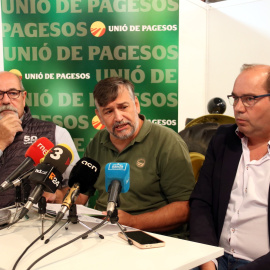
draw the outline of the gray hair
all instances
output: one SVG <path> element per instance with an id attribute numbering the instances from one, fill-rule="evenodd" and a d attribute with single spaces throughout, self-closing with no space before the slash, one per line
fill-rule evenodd
<path id="1" fill-rule="evenodd" d="M 243 64 L 240 70 L 241 72 L 241 73 L 245 71 L 252 70 L 258 68 L 262 68 L 267 72 L 267 76 L 265 82 L 265 89 L 269 94 L 270 92 L 270 67 L 269 65 L 261 64 Z"/>
<path id="2" fill-rule="evenodd" d="M 16 74 L 12 72 L 8 71 L 0 71 L 0 73 L 10 73 L 17 77 L 18 81 L 19 81 L 20 89 L 20 90 L 24 90 L 25 92 L 25 89 L 23 85 L 22 79 Z"/>
<path id="3" fill-rule="evenodd" d="M 94 94 L 94 99 L 97 107 L 99 106 L 104 107 L 115 100 L 118 96 L 119 88 L 120 86 L 124 86 L 128 91 L 132 100 L 135 101 L 134 85 L 130 81 L 123 78 L 117 77 L 111 77 L 102 80 L 97 83 L 94 89 L 93 96 Z"/>

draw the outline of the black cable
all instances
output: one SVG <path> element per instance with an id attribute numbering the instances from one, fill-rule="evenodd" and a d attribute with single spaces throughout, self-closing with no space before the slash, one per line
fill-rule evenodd
<path id="1" fill-rule="evenodd" d="M 70 244 L 81 238 L 85 239 L 85 235 L 87 238 L 87 236 L 95 231 L 104 225 L 105 222 L 108 221 L 109 217 L 107 216 L 104 220 L 93 228 L 80 235 L 73 239 L 57 247 L 46 253 L 33 262 L 26 270 L 30 270 L 34 265 L 44 258 L 57 250 Z"/>
<path id="2" fill-rule="evenodd" d="M 34 243 L 36 243 L 39 239 L 44 238 L 44 235 L 52 229 L 57 223 L 53 223 L 55 224 L 51 224 L 53 225 L 50 227 L 43 233 L 30 244 L 23 252 L 19 257 L 15 263 L 12 269 L 13 270 L 15 270 L 19 262 L 27 251 L 31 248 L 30 247 L 34 245 Z"/>

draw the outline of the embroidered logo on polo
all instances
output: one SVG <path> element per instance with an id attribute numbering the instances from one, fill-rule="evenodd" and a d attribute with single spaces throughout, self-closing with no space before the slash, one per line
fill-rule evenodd
<path id="1" fill-rule="evenodd" d="M 36 143 L 37 138 L 38 140 L 37 136 L 33 136 L 25 135 L 23 141 L 25 145 L 29 145 L 27 144 L 32 145 L 35 141 Z"/>
<path id="2" fill-rule="evenodd" d="M 137 160 L 136 165 L 136 166 L 140 168 L 144 167 L 146 162 L 145 159 L 141 158 Z"/>

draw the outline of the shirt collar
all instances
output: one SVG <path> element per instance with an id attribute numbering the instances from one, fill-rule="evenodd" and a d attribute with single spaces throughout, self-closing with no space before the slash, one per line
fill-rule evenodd
<path id="1" fill-rule="evenodd" d="M 239 131 L 238 126 L 235 131 L 236 135 L 241 139 L 241 142 L 246 144 L 247 146 L 248 140 L 248 139 L 243 133 Z M 270 155 L 270 141 L 268 141 L 268 152 Z"/>
<path id="2" fill-rule="evenodd" d="M 245 137 L 245 135 L 241 132 L 239 131 L 238 126 L 235 131 L 236 135 L 241 139 Z"/>

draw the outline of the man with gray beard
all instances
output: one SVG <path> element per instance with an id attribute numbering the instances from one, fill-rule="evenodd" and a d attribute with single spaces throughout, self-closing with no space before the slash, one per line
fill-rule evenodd
<path id="1" fill-rule="evenodd" d="M 65 143 L 72 149 L 74 156 L 74 160 L 68 167 L 63 176 L 64 182 L 64 186 L 67 186 L 67 180 L 73 166 L 79 159 L 77 151 L 70 135 L 66 129 L 58 126 L 51 122 L 34 119 L 31 114 L 29 108 L 25 103 L 27 93 L 24 88 L 21 79 L 18 75 L 11 72 L 2 71 L 0 74 L 0 184 L 2 184 L 6 179 L 25 159 L 25 152 L 38 138 L 45 137 L 55 144 Z M 0 193 L 0 208 L 2 208 L 14 205 L 15 201 L 15 189 L 10 189 Z M 48 202 L 54 202 L 61 203 L 65 194 L 67 188 L 57 190 L 55 194 L 44 192 L 43 195 Z M 34 166 L 29 166 L 29 170 Z M 22 189 L 25 188 L 23 184 Z M 23 191 L 21 195 L 25 194 Z"/>
<path id="2" fill-rule="evenodd" d="M 118 211 L 119 223 L 139 229 L 187 239 L 187 228 L 186 224 L 189 214 L 189 206 L 188 201 L 195 183 L 188 148 L 178 133 L 169 128 L 151 123 L 140 112 L 140 104 L 134 93 L 134 87 L 131 82 L 122 78 L 112 77 L 100 81 L 95 87 L 94 96 L 96 108 L 95 112 L 106 129 L 100 130 L 86 148 L 85 156 L 92 158 L 100 164 L 101 170 L 99 177 L 93 188 L 86 193 L 79 196 L 77 203 L 85 204 L 90 196 L 97 190 L 98 196 L 95 208 L 104 212 L 107 206 L 108 194 L 105 189 L 105 167 L 108 162 L 124 162 L 130 164 L 130 188 L 128 192 L 120 194 L 120 206 Z"/>

